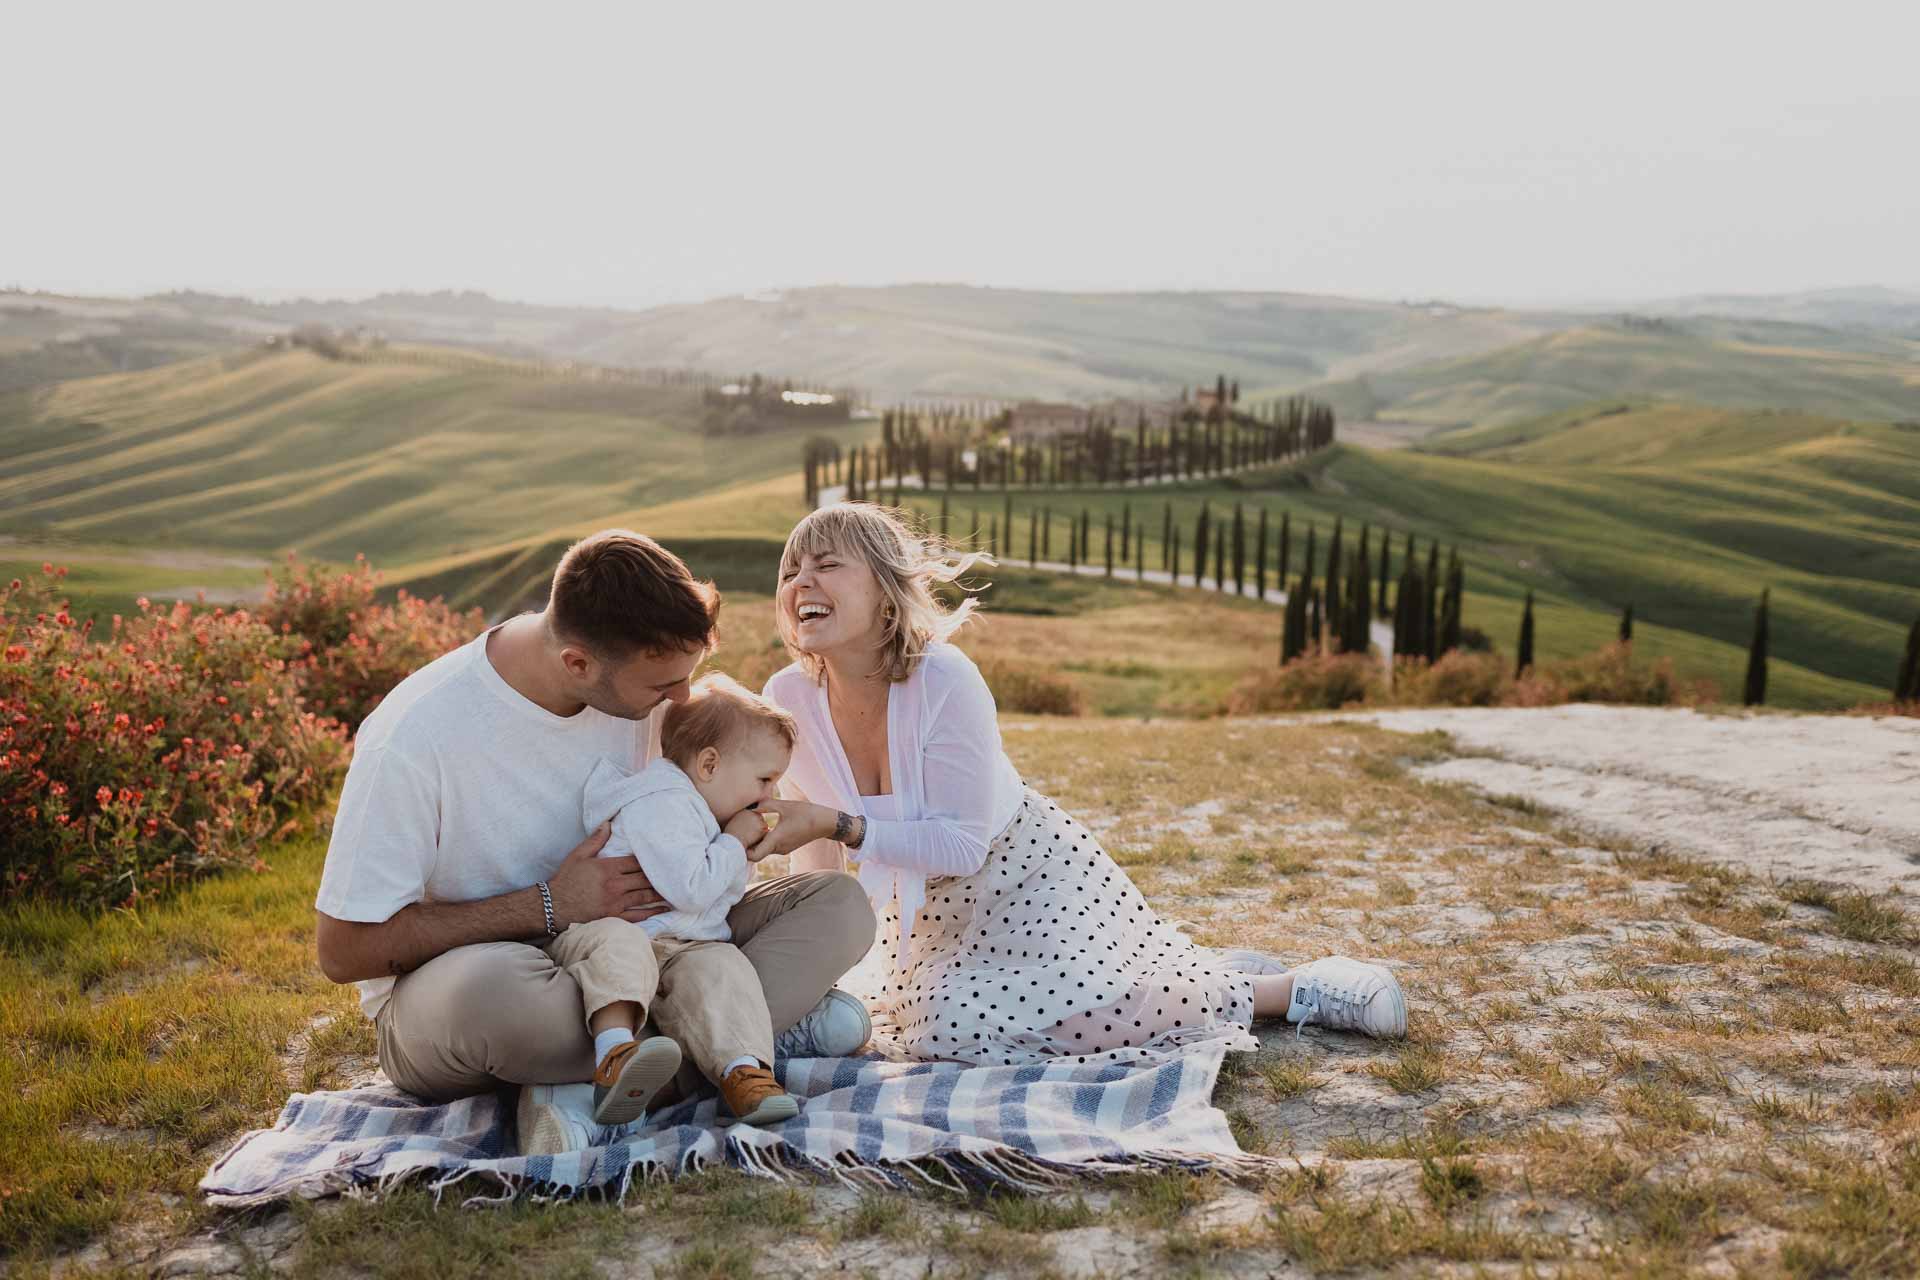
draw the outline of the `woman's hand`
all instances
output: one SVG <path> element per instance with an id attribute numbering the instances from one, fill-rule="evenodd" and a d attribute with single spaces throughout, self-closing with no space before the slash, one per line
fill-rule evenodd
<path id="1" fill-rule="evenodd" d="M 780 821 L 755 848 L 754 852 L 761 857 L 777 854 L 787 854 L 812 841 L 832 837 L 840 813 L 835 809 L 805 801 L 791 800 L 766 800 L 758 804 L 758 812 L 780 814 Z"/>

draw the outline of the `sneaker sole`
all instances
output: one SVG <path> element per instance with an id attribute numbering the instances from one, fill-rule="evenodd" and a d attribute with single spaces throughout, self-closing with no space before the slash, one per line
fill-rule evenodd
<path id="1" fill-rule="evenodd" d="M 681 1066 L 681 1053 L 676 1043 L 665 1037 L 654 1037 L 645 1041 L 630 1055 L 613 1085 L 594 1104 L 593 1117 L 596 1125 L 609 1126 L 625 1124 L 645 1116 L 648 1105 L 665 1084 L 675 1076 Z"/>
<path id="2" fill-rule="evenodd" d="M 1396 1039 L 1405 1037 L 1407 1024 L 1406 1002 L 1403 989 L 1391 972 L 1382 966 L 1374 966 L 1388 980 L 1387 992 L 1392 998 L 1393 1029 L 1381 1032 L 1376 1038 L 1385 1038 Z"/>
<path id="3" fill-rule="evenodd" d="M 736 1118 L 735 1123 L 762 1126 L 778 1123 L 793 1118 L 798 1114 L 799 1106 L 798 1100 L 788 1093 L 767 1098 L 752 1112 L 747 1115 Z"/>

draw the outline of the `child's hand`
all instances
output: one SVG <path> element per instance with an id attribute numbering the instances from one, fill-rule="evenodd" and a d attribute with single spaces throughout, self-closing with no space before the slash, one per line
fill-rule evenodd
<path id="1" fill-rule="evenodd" d="M 733 836 L 743 845 L 749 862 L 757 862 L 766 856 L 770 849 L 757 850 L 756 846 L 764 845 L 766 836 L 778 821 L 778 814 L 765 814 L 750 808 L 741 811 L 730 820 L 724 829 L 725 833 Z"/>

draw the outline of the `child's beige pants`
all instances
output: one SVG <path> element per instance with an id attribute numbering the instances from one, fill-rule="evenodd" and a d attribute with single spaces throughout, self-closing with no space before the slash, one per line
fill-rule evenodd
<path id="1" fill-rule="evenodd" d="M 772 1065 L 773 1036 L 769 1011 L 757 972 L 741 951 L 730 942 L 685 940 L 666 936 L 650 938 L 641 926 L 614 917 L 572 925 L 543 947 L 581 989 L 583 1020 L 607 1005 L 624 1001 L 636 1003 L 641 1021 L 650 1019 L 656 1031 L 678 1042 L 686 1059 L 717 1084 L 726 1064 L 747 1056 Z"/>
<path id="2" fill-rule="evenodd" d="M 503 941 L 456 947 L 399 977 L 376 1023 L 380 1063 L 395 1085 L 429 1101 L 448 1101 L 510 1084 L 578 1082 L 590 1079 L 595 1065 L 579 985 L 553 955 L 529 942 Z M 736 947 L 756 972 L 756 993 L 734 1003 L 782 1032 L 804 1016 L 868 949 L 875 935 L 875 915 L 860 884 L 844 872 L 798 873 L 753 884 L 727 917 Z M 766 1040 L 735 1054 L 767 1055 Z M 699 1087 L 683 1069 L 683 1086 Z M 686 974 L 675 973 L 673 982 L 685 986 Z"/>

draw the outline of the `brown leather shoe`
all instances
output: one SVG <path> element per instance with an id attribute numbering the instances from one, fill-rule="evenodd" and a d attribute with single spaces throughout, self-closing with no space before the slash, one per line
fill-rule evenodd
<path id="1" fill-rule="evenodd" d="M 676 1042 L 665 1036 L 655 1036 L 642 1041 L 627 1041 L 611 1049 L 596 1068 L 594 1075 L 594 1123 L 606 1126 L 623 1124 L 641 1118 L 661 1086 L 672 1079 L 681 1062 L 681 1052 Z"/>
<path id="2" fill-rule="evenodd" d="M 739 1122 L 757 1125 L 769 1125 L 793 1118 L 799 1111 L 799 1100 L 784 1091 L 768 1069 L 757 1065 L 749 1066 L 743 1065 L 728 1073 L 719 1086 L 722 1097 Z"/>

